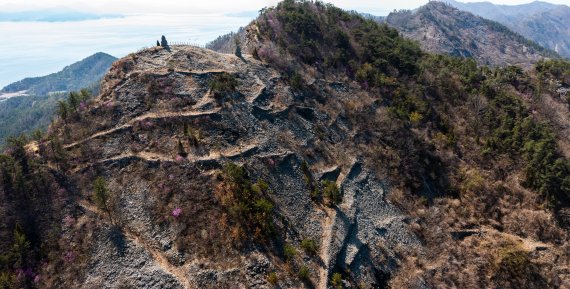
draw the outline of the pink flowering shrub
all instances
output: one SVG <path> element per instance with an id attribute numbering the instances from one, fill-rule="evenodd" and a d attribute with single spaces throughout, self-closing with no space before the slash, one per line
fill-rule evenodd
<path id="1" fill-rule="evenodd" d="M 65 253 L 62 258 L 64 262 L 69 263 L 73 262 L 75 260 L 75 256 L 74 252 L 70 251 L 69 251 Z"/>
<path id="2" fill-rule="evenodd" d="M 182 209 L 178 207 L 176 208 L 172 211 L 172 215 L 174 218 L 178 218 L 181 214 L 182 213 Z"/>
<path id="3" fill-rule="evenodd" d="M 267 43 L 265 44 L 259 48 L 258 53 L 259 57 L 264 60 L 268 62 L 276 62 L 279 60 L 280 56 L 278 49 L 273 43 Z"/>
<path id="4" fill-rule="evenodd" d="M 169 193 L 171 190 L 171 188 L 163 183 L 160 183 L 158 186 L 158 188 L 164 192 L 165 193 Z"/>
<path id="5" fill-rule="evenodd" d="M 70 215 L 66 215 L 63 220 L 65 226 L 68 227 L 72 227 L 74 225 L 75 221 L 75 219 Z"/>

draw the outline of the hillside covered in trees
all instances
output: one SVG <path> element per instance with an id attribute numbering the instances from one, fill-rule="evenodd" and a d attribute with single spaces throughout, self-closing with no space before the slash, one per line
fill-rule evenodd
<path id="1" fill-rule="evenodd" d="M 66 67 L 62 71 L 45 76 L 40 77 L 26 78 L 17 82 L 8 85 L 1 90 L 0 93 L 7 93 L 23 91 L 31 95 L 46 95 L 50 93 L 75 91 L 87 87 L 92 86 L 94 82 L 102 78 L 108 70 L 113 62 L 118 59 L 110 55 L 101 52 L 90 56 Z"/>
<path id="2" fill-rule="evenodd" d="M 193 47 L 152 47 L 116 61 L 103 81 L 98 96 L 69 95 L 47 133 L 35 141 L 12 137 L 0 160 L 0 246 L 7 249 L 0 258 L 0 285 L 9 288 L 233 288 L 237 284 L 246 288 L 560 288 L 570 286 L 570 141 L 568 135 L 570 108 L 570 63 L 560 60 L 542 60 L 527 71 L 518 66 L 480 67 L 475 60 L 429 53 L 388 26 L 321 2 L 287 0 L 266 9 L 234 39 L 219 38 L 216 48 L 231 42 L 241 46 L 241 57 Z"/>
<path id="3" fill-rule="evenodd" d="M 28 78 L 9 85 L 0 91 L 0 94 L 26 91 L 22 96 L 11 97 L 5 100 L 0 100 L 0 147 L 4 145 L 6 140 L 10 136 L 17 136 L 21 134 L 31 135 L 36 130 L 42 131 L 46 129 L 53 119 L 58 107 L 59 102 L 67 98 L 69 93 L 83 89 L 83 95 L 92 93 L 97 94 L 99 90 L 100 81 L 116 59 L 108 54 L 98 53 L 65 68 L 59 72 L 42 77 Z"/>

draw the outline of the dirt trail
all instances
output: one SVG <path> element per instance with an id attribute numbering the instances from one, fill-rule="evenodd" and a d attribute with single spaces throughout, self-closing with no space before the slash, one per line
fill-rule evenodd
<path id="1" fill-rule="evenodd" d="M 139 121 L 158 119 L 161 119 L 179 117 L 200 116 L 209 115 L 217 113 L 221 109 L 217 108 L 212 110 L 206 111 L 194 111 L 178 112 L 174 112 L 148 113 L 132 119 L 126 123 L 108 130 L 98 132 L 86 138 L 64 146 L 67 149 L 72 148 L 87 141 L 106 135 L 111 134 L 120 130 L 128 128 L 134 126 L 132 125 Z"/>
<path id="2" fill-rule="evenodd" d="M 495 234 L 500 235 L 504 238 L 513 240 L 513 241 L 521 243 L 523 249 L 529 252 L 535 251 L 539 248 L 549 248 L 553 247 L 549 244 L 538 241 L 528 238 L 523 238 L 519 236 L 512 234 L 499 231 L 493 228 L 484 227 L 480 229 L 480 233 L 490 235 Z"/>
<path id="3" fill-rule="evenodd" d="M 175 158 L 163 154 L 151 152 L 139 152 L 135 153 L 131 152 L 129 153 L 125 153 L 108 158 L 95 161 L 85 165 L 74 168 L 71 172 L 76 173 L 96 164 L 103 164 L 109 162 L 119 161 L 123 159 L 136 158 L 149 162 L 155 162 L 159 161 L 164 162 L 178 162 Z M 223 151 L 213 152 L 206 156 L 201 156 L 191 155 L 184 159 L 179 160 L 182 161 L 198 162 L 205 161 L 221 161 L 227 158 L 235 158 L 254 150 L 259 146 L 259 142 L 255 141 L 250 144 Z"/>
<path id="4" fill-rule="evenodd" d="M 328 282 L 329 278 L 330 262 L 330 245 L 332 241 L 333 235 L 334 225 L 334 221 L 336 217 L 336 212 L 334 209 L 326 208 L 324 210 L 327 215 L 323 222 L 323 233 L 319 256 L 323 260 L 323 265 L 320 269 L 319 274 L 318 289 L 326 289 Z"/>
<path id="5" fill-rule="evenodd" d="M 177 267 L 170 263 L 163 253 L 149 245 L 142 237 L 127 228 L 121 228 L 125 237 L 130 240 L 138 246 L 144 248 L 149 254 L 154 261 L 154 263 L 164 271 L 172 275 L 186 288 L 191 288 L 191 283 L 182 267 Z M 101 220 L 110 226 L 114 225 L 107 220 L 108 215 L 101 211 L 100 209 L 84 200 L 81 200 L 77 203 L 86 210 L 99 216 Z"/>

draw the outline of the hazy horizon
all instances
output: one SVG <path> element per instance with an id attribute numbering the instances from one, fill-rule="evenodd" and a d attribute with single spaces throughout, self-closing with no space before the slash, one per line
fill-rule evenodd
<path id="1" fill-rule="evenodd" d="M 228 33 L 248 24 L 251 19 L 244 17 L 231 17 L 223 15 L 197 15 L 135 14 L 120 18 L 103 19 L 69 22 L 0 22 L 0 32 L 6 42 L 0 47 L 0 88 L 27 77 L 33 77 L 42 76 L 59 71 L 65 67 L 98 52 L 104 52 L 119 58 L 145 47 L 153 46 L 162 35 L 166 35 L 168 41 L 178 41 L 193 42 L 204 44 L 214 39 L 218 36 Z"/>
<path id="2" fill-rule="evenodd" d="M 171 41 L 189 41 L 204 44 L 221 35 L 228 33 L 248 24 L 256 15 L 256 10 L 273 5 L 279 1 L 269 0 L 223 1 L 219 0 L 182 2 L 173 0 L 164 0 L 160 2 L 145 0 L 136 1 L 126 0 L 118 4 L 107 0 L 94 1 L 80 0 L 50 0 L 46 1 L 28 0 L 2 0 L 0 7 L 0 31 L 4 42 L 0 49 L 0 88 L 24 78 L 42 76 L 59 71 L 65 67 L 98 52 L 104 52 L 119 58 L 146 46 L 151 46 L 163 33 Z M 416 8 L 428 2 L 427 0 L 403 0 L 396 3 L 386 3 L 366 1 L 338 0 L 330 2 L 344 9 L 384 16 L 395 9 L 407 9 Z M 533 2 L 522 0 L 492 0 L 496 4 L 519 4 Z M 39 13 L 22 13 L 14 15 L 15 11 L 35 11 Z M 561 4 L 567 0 L 553 0 L 548 2 Z M 98 15 L 113 16 L 99 19 Z M 481 2 L 479 1 L 460 1 L 464 2 Z M 83 11 L 78 14 L 73 11 Z"/>

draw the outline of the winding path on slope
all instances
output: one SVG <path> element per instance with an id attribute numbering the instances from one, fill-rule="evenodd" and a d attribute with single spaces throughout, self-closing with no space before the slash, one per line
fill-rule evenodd
<path id="1" fill-rule="evenodd" d="M 117 162 L 128 159 L 137 159 L 148 162 L 180 162 L 170 156 L 158 153 L 144 151 L 136 153 L 132 152 L 118 155 L 108 158 L 95 161 L 85 165 L 74 168 L 71 172 L 76 173 L 97 164 L 103 164 L 111 162 Z M 179 161 L 187 161 L 194 162 L 222 161 L 226 159 L 238 158 L 243 155 L 246 155 L 257 150 L 260 143 L 257 141 L 253 141 L 252 143 L 235 148 L 229 149 L 224 151 L 216 152 L 210 154 L 202 157 L 194 155 L 190 155 L 186 158 Z"/>
<path id="2" fill-rule="evenodd" d="M 164 112 L 158 113 L 154 112 L 141 115 L 130 120 L 124 124 L 115 127 L 107 130 L 98 132 L 88 137 L 78 141 L 65 145 L 64 148 L 67 149 L 72 148 L 87 141 L 119 131 L 128 128 L 132 127 L 135 123 L 140 121 L 161 119 L 181 117 L 203 116 L 216 114 L 221 110 L 219 108 L 207 111 L 197 111 L 175 112 Z"/>

